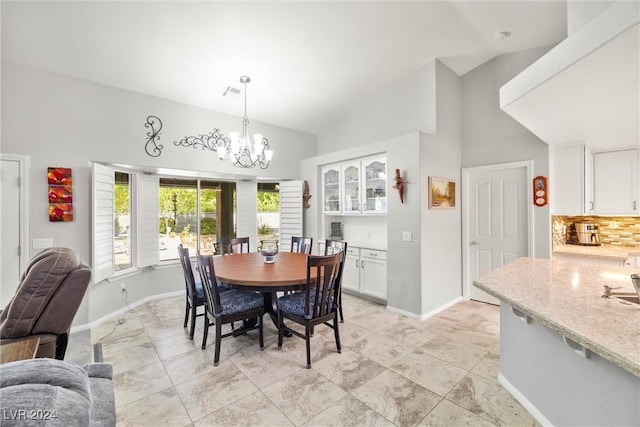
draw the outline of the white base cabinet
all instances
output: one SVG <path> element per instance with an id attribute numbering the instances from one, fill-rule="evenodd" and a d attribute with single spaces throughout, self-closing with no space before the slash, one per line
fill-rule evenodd
<path id="1" fill-rule="evenodd" d="M 387 270 L 386 251 L 355 247 L 348 247 L 343 274 L 342 283 L 343 290 L 347 292 L 367 296 L 380 301 L 386 301 L 387 295 Z"/>

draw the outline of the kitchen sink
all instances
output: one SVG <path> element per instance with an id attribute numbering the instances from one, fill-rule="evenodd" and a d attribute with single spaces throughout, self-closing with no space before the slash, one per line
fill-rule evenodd
<path id="1" fill-rule="evenodd" d="M 640 298 L 639 296 L 630 294 L 631 295 L 615 295 L 615 298 L 623 300 L 625 302 L 637 304 L 640 304 Z"/>

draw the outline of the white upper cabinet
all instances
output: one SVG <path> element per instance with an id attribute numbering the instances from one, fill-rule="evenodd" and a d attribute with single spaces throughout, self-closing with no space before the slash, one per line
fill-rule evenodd
<path id="1" fill-rule="evenodd" d="M 639 150 L 633 149 L 592 153 L 587 145 L 583 144 L 556 145 L 551 147 L 551 187 L 550 192 L 552 213 L 560 215 L 620 215 L 640 213 L 640 205 Z"/>
<path id="2" fill-rule="evenodd" d="M 588 146 L 584 143 L 550 146 L 551 160 L 550 199 L 552 213 L 562 215 L 579 215 L 593 212 L 592 180 L 590 162 L 591 154 Z"/>
<path id="3" fill-rule="evenodd" d="M 595 153 L 593 156 L 594 202 L 595 213 L 602 214 L 636 214 L 640 212 L 638 205 L 640 200 L 639 194 L 638 149 L 616 151 Z"/>
<path id="4" fill-rule="evenodd" d="M 359 215 L 364 214 L 387 214 L 387 172 L 386 157 L 382 155 L 354 160 L 322 167 L 324 213 L 329 214 Z"/>
<path id="5" fill-rule="evenodd" d="M 341 198 L 341 168 L 339 164 L 335 164 L 322 167 L 321 171 L 322 175 L 323 189 L 323 211 L 326 213 L 341 213 L 341 206 L 340 202 Z"/>
<path id="6" fill-rule="evenodd" d="M 345 214 L 358 213 L 362 213 L 361 202 L 362 175 L 361 164 L 359 161 L 355 161 L 342 164 L 343 182 L 343 192 L 344 206 L 343 210 Z"/>
<path id="7" fill-rule="evenodd" d="M 370 213 L 387 213 L 387 170 L 386 157 L 373 157 L 362 160 L 362 167 L 364 174 L 363 180 L 364 184 L 363 212 Z"/>

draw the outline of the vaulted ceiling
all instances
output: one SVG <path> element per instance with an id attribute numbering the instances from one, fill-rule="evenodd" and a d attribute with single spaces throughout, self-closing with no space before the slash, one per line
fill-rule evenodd
<path id="1" fill-rule="evenodd" d="M 2 59 L 105 84 L 235 115 L 242 114 L 242 96 L 222 96 L 228 86 L 240 88 L 239 77 L 246 74 L 253 79 L 248 88 L 248 115 L 252 119 L 311 133 L 319 133 L 333 125 L 357 106 L 376 94 L 389 90 L 438 57 L 460 76 L 499 54 L 557 43 L 566 37 L 566 1 L 517 1 L 510 1 L 318 2 L 190 2 L 184 1 L 162 2 L 2 2 Z M 511 37 L 498 39 L 493 35 L 500 31 L 510 31 Z"/>

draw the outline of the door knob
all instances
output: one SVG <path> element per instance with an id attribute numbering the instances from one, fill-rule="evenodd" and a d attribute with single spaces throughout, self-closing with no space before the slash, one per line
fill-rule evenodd
<path id="1" fill-rule="evenodd" d="M 477 246 L 480 244 L 476 241 L 474 240 L 470 242 L 470 246 Z"/>

